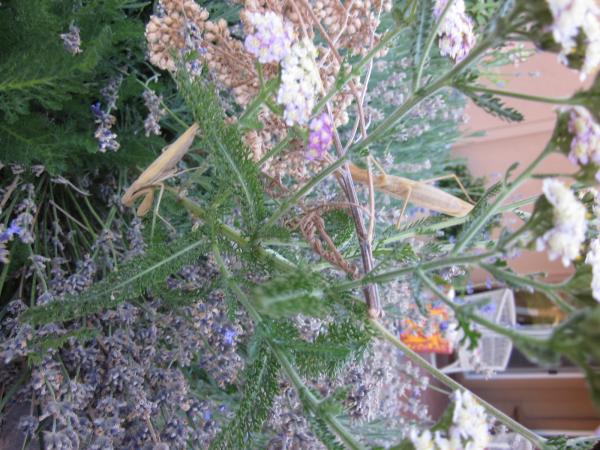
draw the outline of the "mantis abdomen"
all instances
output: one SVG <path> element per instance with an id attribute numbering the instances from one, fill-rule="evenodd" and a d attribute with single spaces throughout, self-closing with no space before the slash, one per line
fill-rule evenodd
<path id="1" fill-rule="evenodd" d="M 376 190 L 377 190 L 404 201 L 408 201 L 418 206 L 455 217 L 464 217 L 473 209 L 473 205 L 454 196 L 434 186 L 421 182 L 397 176 L 385 174 L 381 175 L 377 175 L 373 174 L 373 184 Z M 369 185 L 368 171 L 350 163 L 350 169 L 353 179 L 362 184 Z"/>

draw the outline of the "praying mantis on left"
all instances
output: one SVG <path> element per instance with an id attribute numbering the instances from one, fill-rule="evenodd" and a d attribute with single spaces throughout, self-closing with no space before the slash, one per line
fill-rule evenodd
<path id="1" fill-rule="evenodd" d="M 473 205 L 423 181 L 416 181 L 397 176 L 386 174 L 382 167 L 373 158 L 373 160 L 383 174 L 372 177 L 373 187 L 377 190 L 404 201 L 400 217 L 401 219 L 409 202 L 445 214 L 456 217 L 462 217 L 468 214 L 472 209 Z M 159 202 L 164 188 L 163 182 L 174 175 L 176 166 L 190 148 L 198 129 L 198 124 L 193 124 L 178 138 L 171 144 L 166 149 L 138 178 L 129 188 L 122 197 L 122 203 L 130 208 L 138 197 L 145 196 L 137 209 L 137 214 L 142 217 L 151 209 L 154 198 L 154 189 L 160 187 Z M 368 171 L 350 163 L 350 171 L 353 179 L 361 184 L 370 185 Z M 454 178 L 457 182 L 469 200 L 471 200 L 468 194 L 458 179 L 455 174 L 436 178 L 428 181 L 433 181 L 448 178 Z"/>
<path id="2" fill-rule="evenodd" d="M 177 164 L 188 151 L 198 130 L 198 125 L 194 123 L 186 131 L 164 150 L 162 154 L 146 169 L 126 191 L 121 200 L 125 206 L 131 207 L 137 198 L 144 196 L 143 200 L 137 209 L 137 216 L 144 216 L 151 209 L 154 198 L 154 190 L 157 186 L 161 188 L 159 198 L 162 194 L 163 186 L 163 182 L 175 174 Z"/>

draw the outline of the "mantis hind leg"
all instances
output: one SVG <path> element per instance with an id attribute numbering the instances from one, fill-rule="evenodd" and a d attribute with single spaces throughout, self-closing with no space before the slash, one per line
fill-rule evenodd
<path id="1" fill-rule="evenodd" d="M 422 180 L 419 182 L 424 183 L 430 183 L 441 180 L 448 179 L 454 179 L 458 185 L 461 190 L 468 200 L 470 202 L 474 204 L 476 203 L 470 196 L 468 192 L 460 180 L 460 179 L 456 174 L 452 173 L 447 175 L 440 176 L 425 180 Z"/>
<path id="2" fill-rule="evenodd" d="M 399 229 L 408 205 L 412 192 L 412 187 L 408 186 L 407 189 L 405 198 L 403 200 L 403 204 L 400 216 L 396 222 L 396 228 Z M 385 178 L 387 177 L 387 173 L 383 167 L 373 156 L 369 155 L 368 157 L 370 161 L 372 161 L 377 168 L 378 168 L 382 175 L 385 184 Z"/>
<path id="3" fill-rule="evenodd" d="M 396 224 L 396 228 L 399 229 L 403 218 L 407 208 L 412 192 L 412 187 L 408 186 L 410 187 L 407 187 L 407 192 L 405 197 L 403 200 L 403 205 L 400 216 L 397 221 Z"/>
<path id="4" fill-rule="evenodd" d="M 161 183 L 159 192 L 156 204 L 154 208 L 150 234 L 153 238 L 156 222 L 156 218 L 158 218 L 168 227 L 173 230 L 175 229 L 167 220 L 160 215 L 159 211 L 162 198 L 165 188 L 163 183 Z"/>

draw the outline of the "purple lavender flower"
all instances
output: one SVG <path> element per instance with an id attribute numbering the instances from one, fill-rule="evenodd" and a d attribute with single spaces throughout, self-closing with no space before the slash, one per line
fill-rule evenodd
<path id="1" fill-rule="evenodd" d="M 491 290 L 493 285 L 492 282 L 491 278 L 488 276 L 486 279 L 485 284 L 487 289 L 490 290 Z"/>
<path id="2" fill-rule="evenodd" d="M 142 95 L 145 105 L 148 109 L 149 113 L 144 122 L 145 134 L 147 137 L 151 134 L 157 135 L 161 135 L 161 129 L 159 123 L 162 117 L 166 114 L 166 110 L 161 107 L 162 96 L 157 96 L 156 93 L 150 90 L 146 90 Z"/>
<path id="3" fill-rule="evenodd" d="M 333 128 L 329 117 L 327 113 L 323 113 L 311 121 L 309 126 L 310 130 L 308 140 L 308 145 L 306 153 L 306 158 L 311 161 L 322 159 L 332 144 L 333 132 Z"/>
<path id="4" fill-rule="evenodd" d="M 98 126 L 94 135 L 98 142 L 100 152 L 104 153 L 108 150 L 113 151 L 117 151 L 120 147 L 119 143 L 116 139 L 118 135 L 110 130 L 115 123 L 117 118 L 102 110 L 101 103 L 98 102 L 91 105 L 91 110 L 95 118 L 95 122 Z"/>
<path id="5" fill-rule="evenodd" d="M 80 36 L 80 29 L 72 23 L 69 28 L 69 32 L 60 34 L 60 38 L 62 39 L 65 50 L 74 55 L 82 52 L 80 47 L 81 43 Z"/>
<path id="6" fill-rule="evenodd" d="M 227 345 L 230 346 L 234 344 L 234 340 L 237 334 L 238 333 L 234 330 L 230 328 L 225 328 L 223 332 L 224 340 Z"/>
<path id="7" fill-rule="evenodd" d="M 255 56 L 259 62 L 264 63 L 279 62 L 289 54 L 293 38 L 293 31 L 292 26 L 288 23 L 284 23 L 282 17 L 269 10 L 266 14 L 250 13 L 247 16 L 250 22 L 256 29 L 255 33 L 247 36 L 244 43 L 246 50 Z"/>
<path id="8" fill-rule="evenodd" d="M 470 279 L 467 283 L 466 287 L 466 291 L 469 295 L 473 294 L 474 290 L 473 282 Z"/>

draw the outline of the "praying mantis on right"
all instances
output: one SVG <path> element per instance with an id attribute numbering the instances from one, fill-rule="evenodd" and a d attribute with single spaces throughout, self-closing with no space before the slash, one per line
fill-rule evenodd
<path id="1" fill-rule="evenodd" d="M 404 201 L 400 217 L 396 224 L 398 229 L 409 202 L 428 209 L 455 217 L 464 217 L 473 209 L 474 205 L 450 194 L 441 189 L 427 183 L 450 178 L 455 180 L 469 201 L 473 201 L 457 176 L 453 174 L 437 177 L 428 180 L 418 181 L 398 176 L 387 174 L 381 165 L 374 158 L 369 157 L 380 170 L 382 175 L 372 175 L 373 187 L 377 190 Z M 365 185 L 370 186 L 368 169 L 363 169 L 351 163 L 349 167 L 353 180 Z"/>

